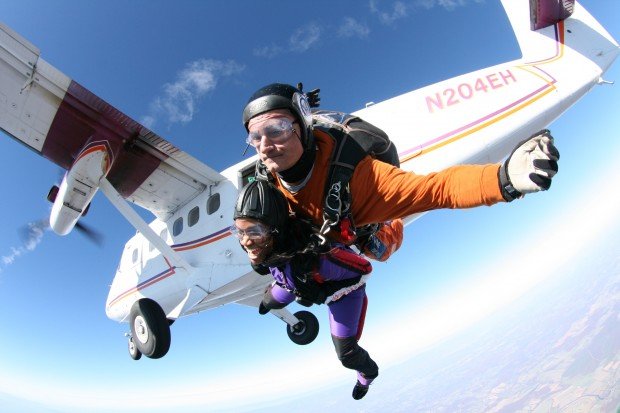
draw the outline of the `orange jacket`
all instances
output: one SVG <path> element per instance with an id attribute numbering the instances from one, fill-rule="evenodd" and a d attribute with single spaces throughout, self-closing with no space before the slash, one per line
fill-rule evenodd
<path id="1" fill-rule="evenodd" d="M 420 212 L 443 208 L 466 208 L 484 205 L 491 205 L 504 200 L 500 191 L 498 179 L 499 164 L 454 166 L 439 172 L 426 175 L 418 175 L 398 168 L 367 156 L 356 167 L 350 182 L 352 202 L 352 216 L 356 226 L 388 221 Z M 315 130 L 314 134 L 317 146 L 317 155 L 311 177 L 306 185 L 298 192 L 291 193 L 283 187 L 277 175 L 276 184 L 286 196 L 293 211 L 299 216 L 313 219 L 314 223 L 320 226 L 323 221 L 324 192 L 329 168 L 329 163 L 334 144 L 333 139 L 321 131 Z"/>

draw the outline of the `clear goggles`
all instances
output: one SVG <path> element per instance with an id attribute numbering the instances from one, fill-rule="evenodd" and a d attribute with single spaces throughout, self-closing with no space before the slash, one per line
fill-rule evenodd
<path id="1" fill-rule="evenodd" d="M 269 119 L 259 124 L 261 126 L 249 132 L 246 139 L 246 143 L 255 147 L 259 146 L 260 143 L 263 136 L 267 138 L 271 142 L 275 144 L 280 144 L 286 142 L 292 135 L 294 131 L 293 124 L 294 122 L 287 118 L 275 118 L 273 119 Z"/>
<path id="2" fill-rule="evenodd" d="M 264 240 L 271 235 L 275 231 L 264 225 L 257 224 L 250 227 L 244 229 L 240 229 L 235 225 L 231 226 L 230 229 L 231 233 L 235 236 L 241 241 L 246 237 L 250 240 L 255 241 L 259 241 Z"/>

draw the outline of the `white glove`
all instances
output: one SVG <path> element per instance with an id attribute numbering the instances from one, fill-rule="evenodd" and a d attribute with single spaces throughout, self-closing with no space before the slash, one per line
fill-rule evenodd
<path id="1" fill-rule="evenodd" d="M 559 152 L 553 143 L 553 138 L 546 129 L 537 133 L 525 141 L 518 144 L 505 162 L 500 168 L 499 174 L 500 186 L 504 198 L 509 202 L 525 194 L 549 189 L 553 177 L 558 171 Z"/>

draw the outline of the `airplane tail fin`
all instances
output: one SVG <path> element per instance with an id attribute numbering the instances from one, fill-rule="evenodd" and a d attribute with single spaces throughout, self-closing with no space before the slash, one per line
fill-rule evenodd
<path id="1" fill-rule="evenodd" d="M 523 55 L 523 63 L 530 63 L 548 59 L 549 55 L 558 57 L 564 50 L 555 50 L 561 45 L 576 52 L 583 57 L 597 65 L 600 73 L 605 72 L 619 54 L 619 45 L 602 26 L 575 0 L 530 0 L 529 17 L 527 13 L 529 8 L 524 7 L 528 0 L 501 0 L 507 13 Z"/>

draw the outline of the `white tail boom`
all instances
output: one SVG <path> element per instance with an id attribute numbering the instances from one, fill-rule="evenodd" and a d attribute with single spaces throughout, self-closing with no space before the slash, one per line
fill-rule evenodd
<path id="1" fill-rule="evenodd" d="M 573 14 L 566 19 L 536 31 L 530 29 L 531 20 L 527 0 L 502 0 L 508 14 L 523 54 L 521 59 L 497 65 L 441 82 L 373 105 L 356 112 L 359 116 L 384 129 L 399 148 L 402 168 L 422 173 L 439 170 L 454 164 L 498 162 L 506 156 L 516 143 L 546 127 L 599 82 L 602 76 L 619 54 L 618 44 L 596 20 L 579 4 L 575 2 Z M 552 1 L 538 3 L 558 4 Z"/>

